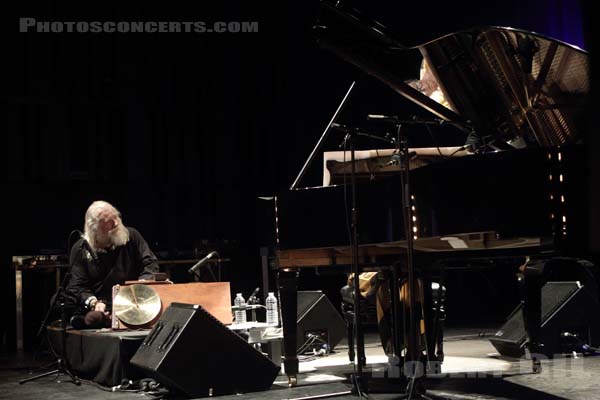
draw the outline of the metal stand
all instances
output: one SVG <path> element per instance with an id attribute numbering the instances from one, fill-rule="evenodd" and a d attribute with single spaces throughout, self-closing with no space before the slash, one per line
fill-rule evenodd
<path id="1" fill-rule="evenodd" d="M 354 333 L 358 358 L 356 364 L 356 374 L 353 374 L 351 378 L 354 386 L 355 394 L 362 396 L 362 393 L 368 393 L 368 388 L 366 382 L 363 376 L 363 366 L 366 365 L 366 360 L 364 344 L 364 337 L 360 317 L 360 288 L 358 258 L 358 237 L 357 230 L 358 210 L 356 198 L 356 180 L 355 147 L 352 132 L 347 132 L 344 142 L 350 144 L 351 160 L 351 236 L 351 270 L 353 274 L 354 296 Z"/>
<path id="2" fill-rule="evenodd" d="M 57 354 L 50 343 L 50 339 L 47 339 L 49 347 L 56 358 L 52 365 L 56 367 L 54 370 L 35 376 L 18 381 L 20 385 L 43 377 L 55 374 L 59 375 L 62 373 L 67 375 L 71 378 L 71 382 L 77 385 L 81 384 L 79 379 L 70 369 L 67 357 L 66 344 L 67 316 L 65 306 L 64 292 L 71 275 L 69 270 L 65 275 L 61 284 L 54 295 L 53 300 L 39 329 L 36 337 L 38 340 L 38 346 L 37 352 L 41 343 L 41 336 L 45 333 L 47 338 L 47 329 L 50 318 L 58 302 L 61 312 L 61 354 Z"/>
<path id="3" fill-rule="evenodd" d="M 344 151 L 349 144 L 351 156 L 351 262 L 351 272 L 353 273 L 354 297 L 354 316 L 353 314 L 354 335 L 358 357 L 355 362 L 356 370 L 350 377 L 353 386 L 352 390 L 313 396 L 309 396 L 301 399 L 312 400 L 348 395 L 353 394 L 364 398 L 368 392 L 367 382 L 364 378 L 363 373 L 363 367 L 366 363 L 364 340 L 360 318 L 360 296 L 359 278 L 358 255 L 358 239 L 357 228 L 358 210 L 356 198 L 356 177 L 355 152 L 353 136 L 358 133 L 356 130 L 348 129 L 343 142 Z"/>
<path id="4" fill-rule="evenodd" d="M 402 134 L 402 121 L 394 116 L 393 121 L 396 128 L 396 135 L 397 151 L 393 159 L 397 163 L 402 165 L 401 172 L 402 195 L 405 236 L 407 245 L 406 260 L 408 287 L 409 317 L 407 340 L 407 347 L 404 374 L 407 378 L 407 384 L 405 392 L 399 399 L 411 399 L 415 398 L 430 399 L 426 394 L 426 389 L 423 378 L 425 374 L 425 367 L 421 361 L 418 346 L 418 327 L 416 315 L 416 283 L 414 267 L 414 237 L 410 201 L 410 160 L 407 136 Z M 396 313 L 399 308 L 398 277 L 394 269 L 393 280 L 393 305 Z M 395 313 L 394 318 L 394 341 L 395 351 L 399 352 L 400 347 L 399 328 Z M 406 121 L 412 123 L 415 121 Z"/>
<path id="5" fill-rule="evenodd" d="M 408 338 L 407 359 L 412 367 L 412 371 L 405 371 L 405 375 L 409 377 L 407 392 L 407 399 L 412 398 L 413 392 L 418 379 L 417 375 L 423 371 L 419 371 L 420 363 L 417 346 L 417 325 L 415 315 L 416 311 L 415 290 L 416 287 L 415 282 L 413 256 L 414 248 L 412 222 L 410 207 L 410 162 L 408 154 L 408 141 L 406 135 L 402 135 L 402 126 L 400 121 L 396 121 L 397 133 L 397 141 L 401 150 L 401 155 L 403 163 L 402 174 L 401 172 L 403 186 L 402 190 L 405 227 L 405 233 L 407 244 L 407 252 L 406 257 L 408 280 L 409 318 L 409 329 Z M 397 297 L 399 293 L 393 293 Z"/>

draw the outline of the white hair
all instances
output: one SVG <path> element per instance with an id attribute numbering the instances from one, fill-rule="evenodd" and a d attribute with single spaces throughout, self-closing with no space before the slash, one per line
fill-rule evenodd
<path id="1" fill-rule="evenodd" d="M 94 201 L 86 211 L 84 225 L 84 237 L 89 242 L 93 249 L 101 251 L 111 247 L 115 247 L 125 245 L 129 239 L 129 232 L 122 222 L 120 212 L 112 205 L 105 201 Z M 115 219 L 117 222 L 117 226 L 107 234 L 105 234 L 99 230 L 99 222 L 107 219 Z"/>

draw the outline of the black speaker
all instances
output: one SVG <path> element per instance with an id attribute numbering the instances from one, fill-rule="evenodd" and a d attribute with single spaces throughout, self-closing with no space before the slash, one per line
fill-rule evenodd
<path id="1" fill-rule="evenodd" d="M 346 324 L 338 312 L 326 296 L 322 291 L 298 291 L 297 316 L 297 349 L 301 349 L 305 343 L 311 340 L 311 335 L 315 335 L 328 344 L 330 350 L 334 348 L 346 334 Z"/>
<path id="2" fill-rule="evenodd" d="M 542 310 L 541 336 L 545 354 L 550 357 L 555 354 L 561 354 L 565 349 L 565 344 L 570 340 L 565 336 L 566 332 L 576 335 L 589 345 L 596 344 L 600 338 L 600 325 L 598 319 L 599 305 L 596 295 L 578 282 L 547 282 L 542 288 L 541 294 Z M 520 304 L 511 314 L 503 325 L 490 340 L 492 344 L 501 355 L 518 358 L 524 355 L 527 336 L 524 325 L 522 306 Z"/>
<path id="3" fill-rule="evenodd" d="M 141 345 L 130 362 L 143 370 L 150 376 L 168 387 L 173 388 L 190 397 L 199 397 L 269 390 L 280 369 L 268 358 L 215 318 L 200 306 L 177 303 L 172 303 L 165 311 Z"/>

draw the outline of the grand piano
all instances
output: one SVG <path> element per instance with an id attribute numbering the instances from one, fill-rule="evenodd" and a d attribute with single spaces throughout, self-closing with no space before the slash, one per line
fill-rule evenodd
<path id="1" fill-rule="evenodd" d="M 434 147 L 427 150 L 410 148 L 410 224 L 413 237 L 407 239 L 399 167 L 396 172 L 381 167 L 391 164 L 385 159 L 372 162 L 356 161 L 357 262 L 361 270 L 386 265 L 403 265 L 410 240 L 414 248 L 414 263 L 417 270 L 430 271 L 448 264 L 448 260 L 461 259 L 562 255 L 585 256 L 587 227 L 586 157 L 584 109 L 590 89 L 588 56 L 586 52 L 574 46 L 532 32 L 500 27 L 481 27 L 454 33 L 411 48 L 404 47 L 382 24 L 363 18 L 358 11 L 322 2 L 315 32 L 319 45 L 355 66 L 430 113 L 423 123 L 452 124 L 464 132 L 464 140 L 456 143 L 453 152 Z M 349 159 L 349 155 L 324 164 L 328 178 L 322 187 L 295 187 L 276 196 L 278 237 L 276 257 L 284 333 L 285 371 L 293 386 L 298 370 L 295 321 L 297 273 L 304 268 L 351 265 L 352 261 L 351 237 L 348 232 L 349 184 Z M 412 116 L 399 116 L 409 122 Z"/>

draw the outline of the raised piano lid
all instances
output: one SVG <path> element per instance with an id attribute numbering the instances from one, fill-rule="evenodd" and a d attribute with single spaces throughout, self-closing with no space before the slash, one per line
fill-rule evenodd
<path id="1" fill-rule="evenodd" d="M 583 236 L 588 219 L 580 206 L 586 197 L 578 182 L 584 171 L 583 146 L 565 146 L 583 141 L 583 113 L 590 87 L 588 57 L 581 49 L 537 34 L 508 28 L 486 27 L 451 34 L 416 47 L 406 48 L 384 27 L 372 21 L 365 21 L 358 13 L 339 9 L 323 2 L 316 32 L 320 44 L 445 121 L 476 130 L 474 145 L 477 154 L 419 168 L 411 173 L 411 186 L 414 193 L 419 239 L 468 232 L 496 231 L 501 238 L 530 237 L 561 239 L 569 249 L 588 241 Z M 333 186 L 286 192 L 278 200 L 280 248 L 287 249 L 341 245 L 347 243 L 344 186 Z M 359 239 L 360 244 L 404 240 L 401 186 L 393 176 L 361 187 L 357 191 Z M 520 151 L 494 151 L 516 148 Z"/>
<path id="2" fill-rule="evenodd" d="M 473 127 L 482 149 L 503 149 L 533 147 L 552 147 L 582 142 L 584 122 L 583 112 L 590 88 L 590 71 L 588 54 L 582 49 L 536 33 L 503 27 L 481 27 L 450 34 L 415 47 L 405 47 L 381 24 L 365 19 L 355 10 L 344 10 L 324 1 L 321 5 L 319 18 L 315 31 L 320 45 L 378 79 L 397 92 L 442 119 Z"/>

